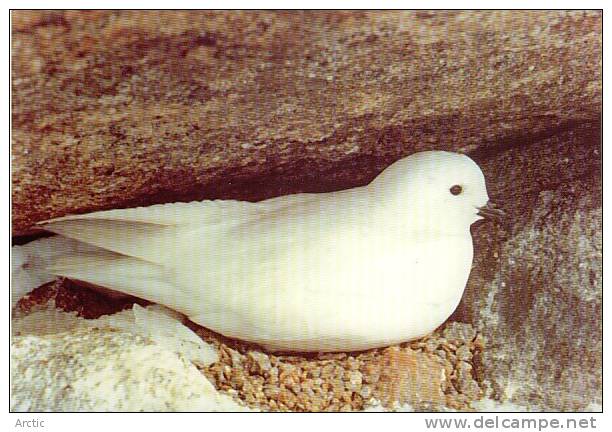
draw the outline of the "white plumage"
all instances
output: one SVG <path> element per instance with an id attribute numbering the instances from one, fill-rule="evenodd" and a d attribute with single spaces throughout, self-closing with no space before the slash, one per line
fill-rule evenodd
<path id="1" fill-rule="evenodd" d="M 64 256 L 49 268 L 55 274 L 144 298 L 180 311 L 199 324 L 227 336 L 254 342 L 274 351 L 355 351 L 393 344 L 426 335 L 446 320 L 460 302 L 470 270 L 473 255 L 470 225 L 481 217 L 479 213 L 488 201 L 484 177 L 478 166 L 465 155 L 438 151 L 417 153 L 392 164 L 367 186 L 332 193 L 288 195 L 255 203 L 227 200 L 169 204 L 64 217 L 43 223 L 44 229 L 97 247 L 96 251 Z"/>

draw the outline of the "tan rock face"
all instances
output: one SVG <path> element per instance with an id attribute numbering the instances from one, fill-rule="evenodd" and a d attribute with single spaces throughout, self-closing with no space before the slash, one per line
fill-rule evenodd
<path id="1" fill-rule="evenodd" d="M 386 349 L 379 364 L 381 377 L 378 386 L 378 390 L 383 398 L 382 402 L 388 406 L 392 406 L 394 402 L 401 404 L 407 403 L 416 408 L 424 407 L 428 408 L 445 405 L 445 399 L 442 391 L 443 382 L 446 378 L 443 365 L 434 355 L 423 353 L 416 353 L 412 351 L 403 351 L 396 347 Z"/>
<path id="2" fill-rule="evenodd" d="M 180 200 L 219 198 L 257 199 L 292 192 L 336 189 L 365 183 L 387 164 L 405 154 L 424 149 L 467 151 L 495 146 L 524 134 L 538 134 L 580 120 L 597 120 L 601 104 L 601 14 L 594 12 L 331 12 L 71 12 L 15 11 L 13 15 L 13 233 L 29 233 L 34 222 L 68 213 Z"/>
<path id="3" fill-rule="evenodd" d="M 491 197 L 502 203 L 509 216 L 507 226 L 474 225 L 475 258 L 467 290 L 453 320 L 470 323 L 486 342 L 478 349 L 432 343 L 422 349 L 452 363 L 442 383 L 448 406 L 461 408 L 485 386 L 488 396 L 534 409 L 579 410 L 601 402 L 602 292 L 601 115 L 601 11 L 369 12 L 77 12 L 13 11 L 12 68 L 12 226 L 14 235 L 33 233 L 34 222 L 69 213 L 194 199 L 233 198 L 253 200 L 300 191 L 328 191 L 364 184 L 393 160 L 420 150 L 443 149 L 469 153 L 483 168 Z M 323 404 L 311 405 L 301 382 L 287 381 L 279 392 L 282 370 L 256 355 L 240 378 L 231 371 L 231 359 L 208 372 L 251 401 L 267 400 L 273 410 L 304 407 L 348 409 L 342 391 Z M 330 371 L 354 396 L 350 406 L 375 394 L 380 375 L 357 368 L 363 379 Z M 106 309 L 105 300 L 93 300 L 82 311 Z M 400 386 L 389 390 L 410 401 Z M 325 394 L 334 394 L 331 380 Z"/>

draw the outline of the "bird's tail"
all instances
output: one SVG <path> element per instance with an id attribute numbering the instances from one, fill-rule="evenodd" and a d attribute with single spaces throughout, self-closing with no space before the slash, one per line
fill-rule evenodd
<path id="1" fill-rule="evenodd" d="M 13 308 L 20 299 L 31 291 L 55 279 L 59 276 L 79 281 L 113 296 L 131 295 L 159 303 L 169 304 L 167 294 L 172 288 L 164 280 L 161 266 L 137 258 L 125 256 L 71 239 L 58 236 L 33 241 L 23 246 L 13 246 L 11 252 L 12 257 L 11 278 L 11 299 Z"/>
<path id="2" fill-rule="evenodd" d="M 167 303 L 167 293 L 172 289 L 164 280 L 164 275 L 161 266 L 136 258 L 126 256 L 100 249 L 88 253 L 70 254 L 60 257 L 47 267 L 47 271 L 57 276 L 61 276 L 86 283 L 112 292 L 124 293 L 159 303 Z"/>
<path id="3" fill-rule="evenodd" d="M 25 245 L 15 246 L 11 247 L 11 300 L 12 306 L 16 305 L 20 298 L 27 294 L 31 291 L 45 284 L 54 280 L 56 276 L 48 267 L 58 258 L 70 255 L 76 255 L 93 251 L 95 248 L 86 244 L 70 239 L 59 237 L 53 237 L 36 240 Z"/>

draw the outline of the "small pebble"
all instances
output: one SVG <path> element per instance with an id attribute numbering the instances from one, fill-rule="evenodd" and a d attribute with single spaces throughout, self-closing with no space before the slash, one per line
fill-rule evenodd
<path id="1" fill-rule="evenodd" d="M 249 351 L 247 355 L 248 359 L 252 361 L 252 370 L 261 375 L 270 370 L 272 367 L 270 359 L 267 355 L 261 352 L 253 351 Z"/>
<path id="2" fill-rule="evenodd" d="M 468 324 L 456 322 L 452 322 L 447 325 L 443 331 L 443 335 L 450 343 L 454 343 L 455 345 L 459 345 L 470 342 L 473 340 L 476 335 L 474 328 Z"/>
<path id="3" fill-rule="evenodd" d="M 461 345 L 456 351 L 456 356 L 457 360 L 462 361 L 467 361 L 471 360 L 472 356 L 472 354 L 468 346 L 466 345 Z"/>

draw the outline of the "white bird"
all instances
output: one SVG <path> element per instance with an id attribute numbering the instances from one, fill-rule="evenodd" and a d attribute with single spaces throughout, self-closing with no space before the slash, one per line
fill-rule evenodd
<path id="1" fill-rule="evenodd" d="M 469 225 L 485 216 L 499 216 L 501 211 L 490 205 L 483 174 L 477 164 L 463 154 L 436 151 L 417 153 L 393 163 L 368 185 L 337 192 L 281 196 L 256 203 L 228 200 L 175 203 L 68 216 L 41 223 L 44 229 L 98 247 L 97 251 L 65 256 L 49 268 L 53 274 L 146 299 L 177 310 L 196 323 L 229 337 L 256 343 L 271 351 L 356 351 L 395 344 L 427 335 L 451 316 L 462 296 L 471 268 L 473 249 Z"/>

